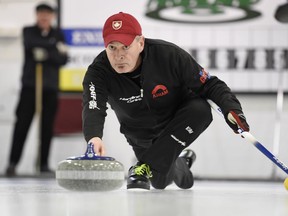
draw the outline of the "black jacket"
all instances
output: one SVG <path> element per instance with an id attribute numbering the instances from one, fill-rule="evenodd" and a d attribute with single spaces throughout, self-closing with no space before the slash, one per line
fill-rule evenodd
<path id="1" fill-rule="evenodd" d="M 59 29 L 53 28 L 49 32 L 46 36 L 41 35 L 41 30 L 36 24 L 35 26 L 30 26 L 23 29 L 24 56 L 25 57 L 24 62 L 22 78 L 22 85 L 25 87 L 35 87 L 35 71 L 36 63 L 33 56 L 33 49 L 36 47 L 44 48 L 47 52 L 48 56 L 47 60 L 42 62 L 43 68 L 43 89 L 58 90 L 59 82 L 59 67 L 67 62 L 67 54 L 60 53 L 56 47 L 58 42 L 65 42 L 63 33 Z"/>
<path id="2" fill-rule="evenodd" d="M 109 103 L 116 114 L 121 126 L 120 131 L 127 136 L 142 139 L 153 138 L 155 130 L 164 126 L 172 117 L 180 103 L 190 98 L 197 97 L 209 98 L 216 102 L 222 109 L 225 114 L 232 110 L 241 110 L 240 103 L 224 82 L 214 76 L 210 76 L 186 51 L 171 43 L 159 40 L 149 39 L 145 39 L 145 45 L 142 54 L 143 60 L 142 65 L 140 86 L 125 74 L 119 74 L 113 70 L 109 62 L 105 51 L 101 52 L 88 68 L 83 81 L 83 130 L 86 141 L 96 136 L 101 138 L 103 135 L 103 129 L 106 113 L 106 102 Z"/>

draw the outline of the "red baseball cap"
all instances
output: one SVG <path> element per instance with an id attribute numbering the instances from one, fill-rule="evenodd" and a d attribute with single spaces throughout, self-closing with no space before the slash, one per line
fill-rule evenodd
<path id="1" fill-rule="evenodd" d="M 132 43 L 136 36 L 141 35 L 142 35 L 142 29 L 139 23 L 136 19 L 136 18 L 129 14 L 121 12 L 118 13 L 113 15 L 108 18 L 105 23 L 103 29 L 103 36 L 105 47 L 107 47 L 109 43 L 113 41 L 117 41 L 127 46 L 128 46 Z"/>

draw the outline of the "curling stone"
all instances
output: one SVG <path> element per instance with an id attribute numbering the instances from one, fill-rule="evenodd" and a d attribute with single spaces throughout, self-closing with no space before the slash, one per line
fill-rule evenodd
<path id="1" fill-rule="evenodd" d="M 64 188 L 69 190 L 80 191 L 106 191 L 119 189 L 123 185 L 124 179 L 124 168 L 122 164 L 111 157 L 97 156 L 94 151 L 93 145 L 94 144 L 90 143 L 87 145 L 87 149 L 84 155 L 77 157 L 70 157 L 63 161 L 59 162 L 56 172 L 56 179 L 59 185 Z"/>

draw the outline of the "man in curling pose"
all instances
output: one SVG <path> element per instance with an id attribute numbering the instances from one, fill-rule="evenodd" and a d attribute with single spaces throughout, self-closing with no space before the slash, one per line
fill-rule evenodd
<path id="1" fill-rule="evenodd" d="M 120 124 L 120 132 L 124 134 L 128 142 L 132 147 L 138 162 L 130 168 L 127 183 L 127 188 L 137 188 L 150 189 L 150 184 L 157 189 L 163 189 L 174 181 L 177 186 L 183 189 L 191 188 L 194 182 L 192 173 L 190 169 L 196 157 L 194 152 L 187 148 L 209 125 L 212 121 L 211 108 L 205 99 L 210 99 L 217 103 L 222 110 L 228 125 L 237 133 L 239 127 L 245 131 L 249 131 L 249 127 L 243 114 L 240 103 L 227 85 L 215 76 L 209 75 L 186 51 L 171 43 L 161 40 L 144 38 L 139 22 L 132 15 L 121 12 L 109 17 L 104 24 L 103 31 L 105 50 L 99 54 L 88 68 L 83 81 L 83 131 L 86 141 L 94 144 L 95 152 L 99 155 L 105 155 L 105 146 L 102 140 L 105 117 L 108 102 L 115 112 Z"/>

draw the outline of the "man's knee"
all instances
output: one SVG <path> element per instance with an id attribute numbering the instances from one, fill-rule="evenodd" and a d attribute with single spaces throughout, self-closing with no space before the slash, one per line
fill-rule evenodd
<path id="1" fill-rule="evenodd" d="M 167 187 L 167 184 L 160 183 L 151 181 L 152 186 L 156 189 L 163 190 Z"/>
<path id="2" fill-rule="evenodd" d="M 153 173 L 153 177 L 150 179 L 151 183 L 151 184 L 155 189 L 159 189 L 161 190 L 165 189 L 168 185 L 172 184 L 173 180 L 173 177 L 168 175 L 160 174 L 161 173 L 151 172 Z"/>
<path id="3" fill-rule="evenodd" d="M 188 102 L 185 106 L 184 112 L 188 115 L 185 116 L 192 121 L 203 122 L 207 122 L 205 123 L 210 124 L 212 120 L 212 117 L 211 108 L 207 101 L 204 100 L 199 98 L 200 99 L 195 99 Z"/>

